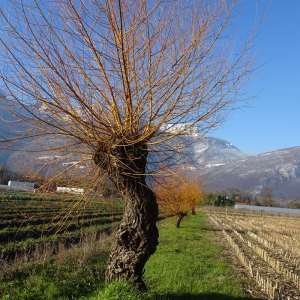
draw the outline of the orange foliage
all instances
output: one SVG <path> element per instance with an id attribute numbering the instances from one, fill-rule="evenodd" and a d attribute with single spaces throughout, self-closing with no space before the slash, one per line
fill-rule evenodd
<path id="1" fill-rule="evenodd" d="M 194 211 L 197 204 L 201 201 L 202 197 L 202 191 L 199 182 L 181 174 L 177 174 L 167 178 L 161 183 L 155 187 L 155 191 L 160 210 L 163 213 L 169 214 L 176 215 L 182 219 L 189 211 Z"/>

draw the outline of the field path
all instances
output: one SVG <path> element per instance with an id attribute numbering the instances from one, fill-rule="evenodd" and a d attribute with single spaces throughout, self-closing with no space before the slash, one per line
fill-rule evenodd
<path id="1" fill-rule="evenodd" d="M 146 266 L 145 276 L 150 289 L 154 295 L 152 299 L 169 299 L 218 300 L 223 299 L 227 300 L 248 299 L 244 294 L 241 282 L 239 280 L 237 275 L 226 260 L 222 246 L 217 243 L 215 233 L 207 218 L 204 214 L 199 212 L 197 215 L 190 215 L 183 220 L 181 229 L 175 228 L 175 218 L 170 218 L 162 221 L 160 225 L 160 244 L 156 252 L 150 259 Z"/>

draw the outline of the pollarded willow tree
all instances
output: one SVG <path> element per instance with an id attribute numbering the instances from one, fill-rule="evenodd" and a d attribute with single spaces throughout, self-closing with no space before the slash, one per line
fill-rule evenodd
<path id="1" fill-rule="evenodd" d="M 218 124 L 223 111 L 232 105 L 243 77 L 248 73 L 244 58 L 248 48 L 228 43 L 227 27 L 230 23 L 233 7 L 231 1 L 137 0 L 44 0 L 14 0 L 4 4 L 1 9 L 1 68 L 2 88 L 6 94 L 6 102 L 19 107 L 16 114 L 30 125 L 30 130 L 21 138 L 46 137 L 59 137 L 67 141 L 59 146 L 66 152 L 76 151 L 108 175 L 124 197 L 124 216 L 115 234 L 115 242 L 111 252 L 106 272 L 106 280 L 125 278 L 143 289 L 142 273 L 145 263 L 155 251 L 158 243 L 158 231 L 156 225 L 158 210 L 155 196 L 146 181 L 148 155 L 162 150 L 173 151 L 176 144 L 171 141 L 196 127 L 202 133 Z"/>

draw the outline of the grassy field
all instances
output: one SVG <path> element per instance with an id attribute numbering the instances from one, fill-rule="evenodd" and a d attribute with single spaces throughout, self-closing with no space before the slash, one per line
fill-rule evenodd
<path id="1" fill-rule="evenodd" d="M 145 278 L 150 291 L 146 294 L 142 295 L 135 294 L 123 283 L 117 284 L 107 287 L 107 291 L 94 298 L 107 300 L 120 299 L 128 299 L 133 300 L 142 299 L 197 300 L 227 300 L 248 299 L 243 292 L 242 285 L 224 255 L 224 250 L 220 245 L 216 244 L 214 233 L 205 216 L 201 212 L 196 216 L 191 215 L 184 219 L 180 229 L 175 229 L 175 219 L 171 218 L 164 220 L 160 223 L 160 243 L 156 253 L 150 259 L 145 268 Z"/>
<path id="2" fill-rule="evenodd" d="M 200 212 L 197 216 L 189 216 L 184 220 L 180 229 L 175 229 L 175 220 L 171 218 L 161 221 L 159 225 L 160 231 L 160 243 L 156 253 L 151 258 L 146 266 L 145 277 L 149 290 L 148 294 L 139 295 L 129 286 L 124 283 L 117 283 L 104 287 L 104 271 L 111 240 L 110 235 L 104 234 L 96 241 L 88 240 L 82 244 L 59 251 L 56 255 L 48 257 L 39 257 L 35 260 L 30 260 L 19 265 L 15 264 L 2 264 L 2 269 L 0 285 L 0 299 L 40 300 L 45 299 L 101 299 L 105 300 L 170 299 L 245 299 L 241 284 L 223 254 L 223 248 L 216 243 L 214 232 L 208 224 L 207 218 Z"/>
<path id="3" fill-rule="evenodd" d="M 176 229 L 172 218 L 164 221 L 160 224 L 160 244 L 156 253 L 150 260 L 146 266 L 145 276 L 152 293 L 154 299 L 216 299 L 246 299 L 240 282 L 224 256 L 224 252 L 221 246 L 216 244 L 214 233 L 209 225 L 205 216 L 201 212 L 197 215 L 190 215 L 182 221 L 182 228 Z"/>
<path id="4" fill-rule="evenodd" d="M 37 194 L 18 192 L 0 192 L 0 299 L 78 299 L 83 295 L 89 294 L 102 285 L 110 233 L 122 217 L 122 206 L 119 200 L 104 201 L 103 199 L 95 198 L 84 199 L 82 196 L 54 194 Z"/>
<path id="5" fill-rule="evenodd" d="M 61 251 L 57 256 L 43 260 L 32 261 L 26 264 L 5 270 L 5 273 L 1 274 L 0 287 L 0 299 L 4 300 L 46 300 L 69 299 L 89 299 L 94 291 L 104 286 L 104 274 L 105 266 L 108 254 L 107 250 L 109 247 L 109 236 L 103 236 L 101 240 L 87 244 L 81 245 L 65 251 Z"/>
<path id="6" fill-rule="evenodd" d="M 35 260 L 35 256 L 47 256 L 58 253 L 59 249 L 65 248 L 69 248 L 85 239 L 97 238 L 103 231 L 109 231 L 112 226 L 122 218 L 122 209 L 119 201 L 104 201 L 100 199 L 94 199 L 87 201 L 80 196 L 76 196 L 52 194 L 33 194 L 17 192 L 2 192 L 0 195 L 0 260 L 7 262 L 20 261 L 23 257 L 26 261 L 31 259 Z"/>
<path id="7" fill-rule="evenodd" d="M 86 202 L 78 196 L 51 194 L 38 194 L 3 192 L 0 196 L 0 299 L 40 300 L 47 299 L 118 299 L 123 300 L 150 299 L 245 299 L 241 285 L 225 256 L 222 246 L 218 245 L 214 231 L 205 214 L 191 215 L 185 218 L 180 229 L 175 228 L 175 218 L 165 219 L 159 223 L 160 241 L 157 251 L 150 259 L 146 266 L 144 277 L 150 291 L 140 296 L 127 283 L 115 283 L 106 287 L 104 283 L 104 272 L 111 242 L 110 232 L 122 217 L 122 210 L 120 201 L 113 200 L 109 202 L 94 198 Z"/>

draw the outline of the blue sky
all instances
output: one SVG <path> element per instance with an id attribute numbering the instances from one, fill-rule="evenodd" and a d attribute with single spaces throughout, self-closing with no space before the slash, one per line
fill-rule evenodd
<path id="1" fill-rule="evenodd" d="M 239 28 L 243 30 L 249 29 L 249 25 L 257 22 L 256 16 L 264 11 L 264 17 L 257 30 L 257 34 L 254 41 L 254 57 L 256 69 L 249 81 L 243 90 L 250 99 L 246 105 L 231 113 L 223 125 L 210 135 L 229 140 L 244 151 L 252 154 L 261 152 L 300 145 L 300 27 L 300 1 L 296 0 L 256 0 L 243 0 L 240 9 L 241 14 L 235 21 Z"/>
<path id="2" fill-rule="evenodd" d="M 210 133 L 210 135 L 228 140 L 245 152 L 253 154 L 276 149 L 296 146 L 300 146 L 300 24 L 300 0 L 240 0 L 240 2 L 236 16 L 233 22 L 235 30 L 246 37 L 248 30 L 257 24 L 257 17 L 263 15 L 262 21 L 255 30 L 257 34 L 254 40 L 254 59 L 256 68 L 242 92 L 250 99 L 247 104 L 232 112 L 220 128 Z"/>

